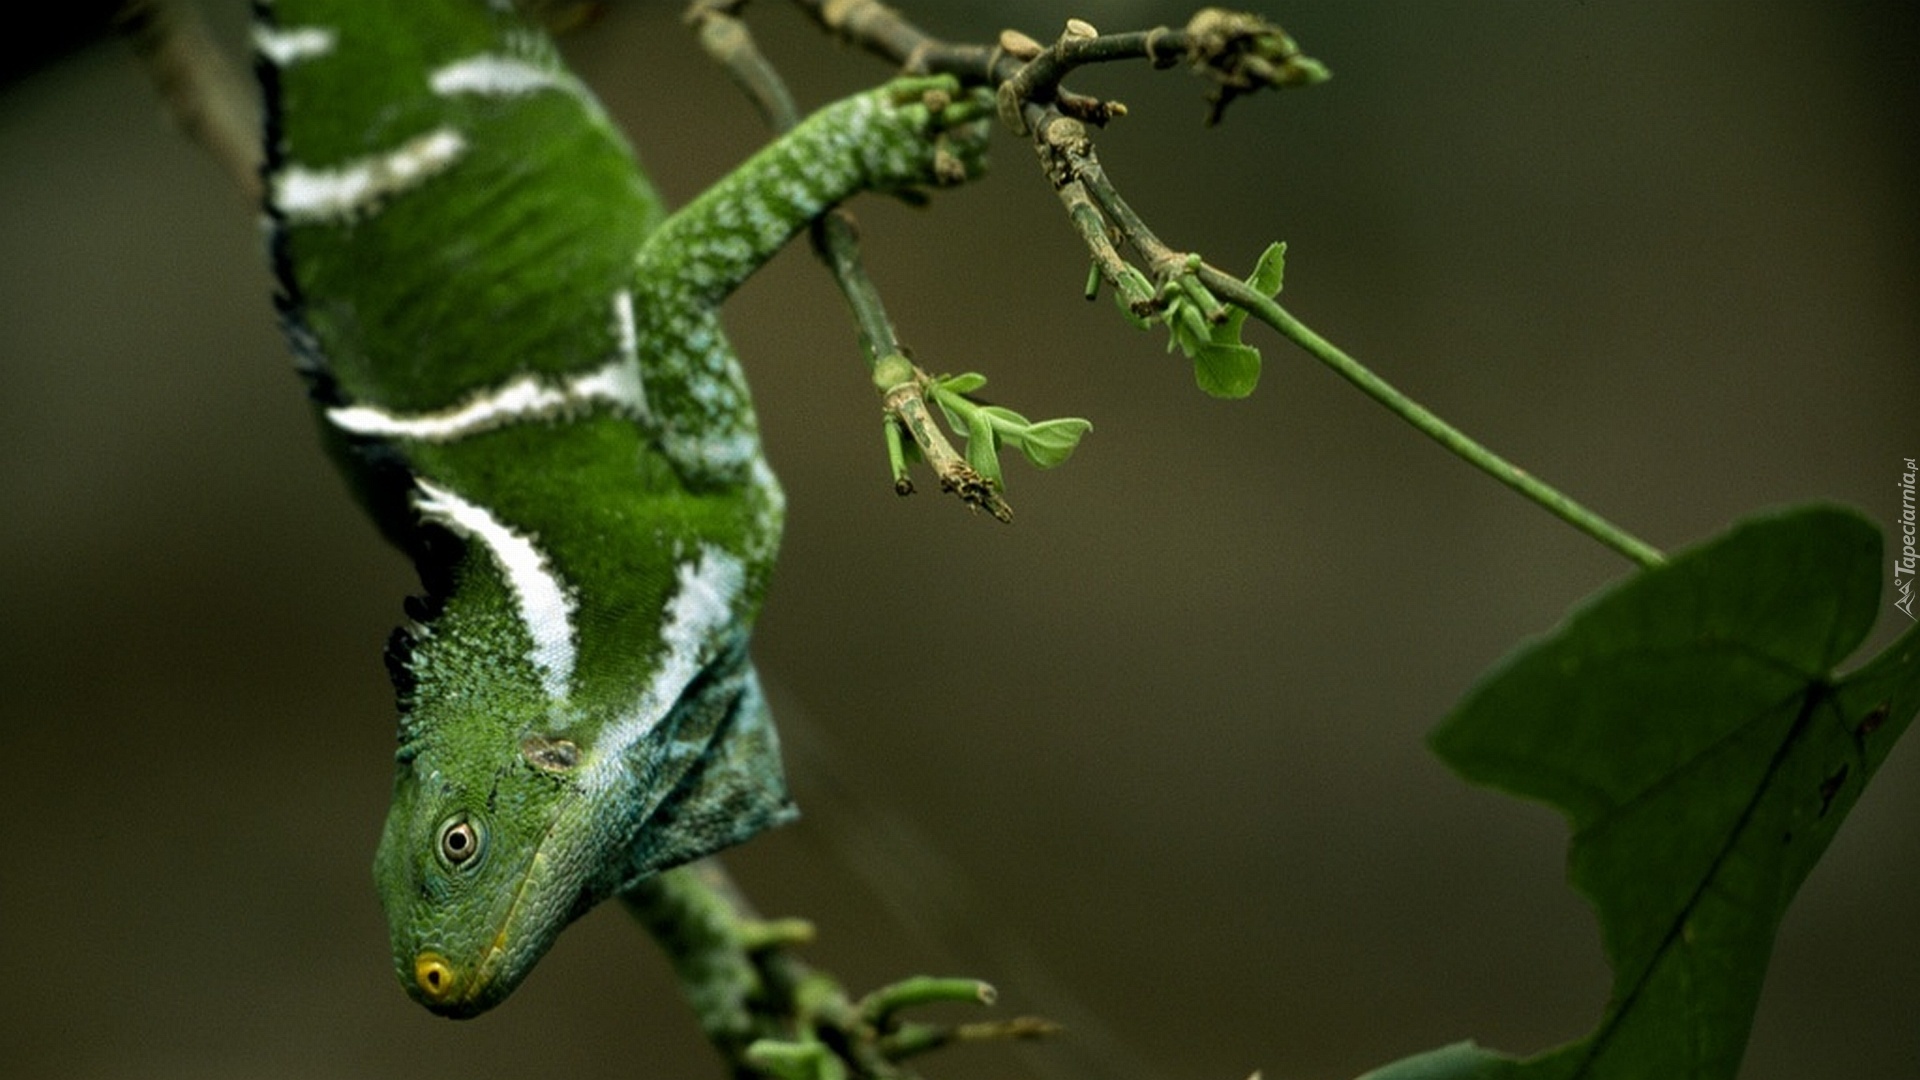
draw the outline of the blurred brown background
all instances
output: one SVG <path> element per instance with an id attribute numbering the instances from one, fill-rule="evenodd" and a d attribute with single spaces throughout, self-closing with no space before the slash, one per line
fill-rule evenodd
<path id="1" fill-rule="evenodd" d="M 1249 402 L 1207 401 L 1160 342 L 1078 298 L 1085 262 L 1023 145 L 1002 137 L 993 177 L 921 211 L 863 201 L 871 264 L 927 366 L 988 371 L 999 399 L 1036 415 L 1085 414 L 1096 431 L 1061 472 L 1010 471 L 1018 524 L 1005 529 L 930 494 L 900 502 L 888 490 L 876 409 L 837 296 L 803 250 L 790 252 L 739 296 L 729 322 L 755 381 L 771 455 L 792 496 L 788 548 L 756 647 L 788 730 L 806 822 L 752 843 L 731 861 L 763 907 L 820 924 L 810 956 L 861 987 L 919 970 L 980 975 L 1000 984 L 1007 1010 L 1053 1013 L 1075 1029 L 1052 1046 L 955 1050 L 927 1067 L 949 1077 L 1346 1078 L 1393 1057 L 1464 1037 L 1527 1052 L 1586 1032 L 1608 987 L 1590 914 L 1562 883 L 1564 831 L 1553 813 L 1462 786 L 1424 751 L 1421 737 L 1483 668 L 1627 566 L 1454 460 L 1271 337 L 1263 386 Z M 616 907 L 582 921 L 506 1007 L 466 1025 L 431 1019 L 394 986 L 368 867 L 388 788 L 392 708 L 378 653 L 411 575 L 359 517 L 319 452 L 268 308 L 254 221 L 210 163 L 171 133 L 124 50 L 106 40 L 12 66 L 0 102 L 0 734 L 6 820 L 0 884 L 0 1071 L 10 1077 L 712 1077 L 718 1073 L 649 945 Z M 1134 114 L 1101 139 L 1107 166 L 1166 238 L 1245 269 L 1270 238 L 1289 241 L 1288 306 L 1439 412 L 1660 546 L 1684 545 L 1766 505 L 1839 499 L 1891 523 L 1901 457 L 1919 454 L 1916 9 L 1911 3 L 1279 0 L 1269 7 L 1337 77 L 1321 89 L 1241 102 L 1222 130 L 1200 130 L 1199 87 L 1180 73 L 1090 72 L 1079 85 L 1128 100 Z M 1744 1076 L 1920 1078 L 1920 755 L 1908 744 L 1891 761 L 1785 923 Z M 763 138 L 756 118 L 677 26 L 675 5 L 630 3 L 569 45 L 674 201 L 683 201 Z M 936 32 L 982 40 L 1006 23 L 1049 37 L 1069 14 L 1111 29 L 1185 19 L 1177 3 L 936 4 L 907 3 Z M 886 75 L 772 2 L 754 13 L 803 100 L 820 102 Z"/>

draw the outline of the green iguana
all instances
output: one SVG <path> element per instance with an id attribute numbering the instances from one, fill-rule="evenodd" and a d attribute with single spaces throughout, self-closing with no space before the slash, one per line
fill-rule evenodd
<path id="1" fill-rule="evenodd" d="M 928 79 L 898 83 L 828 106 L 676 213 L 666 213 L 620 133 L 542 33 L 505 0 L 277 0 L 257 4 L 254 43 L 266 101 L 265 214 L 278 309 L 331 450 L 384 534 L 415 561 L 423 586 L 386 650 L 401 715 L 393 801 L 374 865 L 399 977 L 413 998 L 444 1016 L 474 1016 L 507 997 L 573 918 L 654 873 L 715 851 L 791 817 L 777 743 L 746 647 L 781 537 L 782 493 L 762 453 L 746 383 L 716 317 L 727 294 L 811 221 L 855 192 L 937 184 L 936 143 L 977 165 L 988 106 L 943 111 Z"/>

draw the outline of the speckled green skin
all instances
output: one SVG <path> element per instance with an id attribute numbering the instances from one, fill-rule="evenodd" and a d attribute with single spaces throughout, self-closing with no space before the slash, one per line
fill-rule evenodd
<path id="1" fill-rule="evenodd" d="M 398 976 L 415 999 L 445 1016 L 474 1016 L 510 994 L 571 919 L 646 876 L 728 845 L 791 815 L 774 736 L 745 649 L 781 534 L 781 492 L 761 456 L 746 381 L 717 324 L 717 306 L 741 281 L 822 211 L 858 191 L 930 183 L 936 121 L 913 94 L 884 89 L 829 106 L 676 214 L 666 216 L 621 137 L 541 36 L 505 6 L 473 0 L 281 0 L 258 7 L 256 41 L 267 106 L 267 225 L 280 311 L 333 452 L 385 534 L 416 561 L 425 588 L 388 651 L 400 706 L 400 742 L 391 810 L 375 864 Z M 971 154 L 985 134 L 971 123 L 941 136 Z"/>

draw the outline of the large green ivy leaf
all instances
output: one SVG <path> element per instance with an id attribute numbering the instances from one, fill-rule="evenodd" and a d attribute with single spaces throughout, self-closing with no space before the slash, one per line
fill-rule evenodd
<path id="1" fill-rule="evenodd" d="M 1571 823 L 1570 880 L 1596 907 L 1615 980 L 1611 1000 L 1597 1028 L 1586 1038 L 1523 1063 L 1462 1043 L 1369 1073 L 1370 1080 L 1645 1078 L 1708 1080 L 1734 1077 L 1746 1044 L 1774 937 L 1787 905 L 1920 705 L 1920 627 L 1844 679 L 1833 668 L 1863 641 L 1875 617 L 1883 572 L 1878 531 L 1852 511 L 1815 506 L 1754 520 L 1602 594 L 1546 638 L 1525 646 L 1490 672 L 1433 734 L 1435 751 L 1466 779 L 1554 805 Z"/>

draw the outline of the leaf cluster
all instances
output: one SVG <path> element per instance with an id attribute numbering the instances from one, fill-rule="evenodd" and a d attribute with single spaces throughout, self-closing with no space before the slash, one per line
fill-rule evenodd
<path id="1" fill-rule="evenodd" d="M 980 475 L 1001 489 L 1005 484 L 998 451 L 1008 446 L 1018 449 L 1034 466 L 1047 470 L 1065 462 L 1092 425 L 1087 419 L 1068 417 L 1034 421 L 1007 407 L 985 403 L 971 396 L 986 385 L 987 377 L 974 371 L 957 375 L 937 377 L 930 382 L 930 395 L 952 430 L 966 439 L 966 459 Z"/>
<path id="2" fill-rule="evenodd" d="M 1197 272 L 1202 263 L 1197 255 L 1189 257 L 1181 270 L 1167 279 L 1156 292 L 1156 300 L 1162 309 L 1159 318 L 1169 332 L 1168 352 L 1177 348 L 1193 362 L 1196 385 L 1206 393 L 1217 398 L 1234 399 L 1248 397 L 1257 387 L 1261 371 L 1261 354 L 1257 348 L 1246 343 L 1241 335 L 1249 312 L 1236 304 L 1222 302 L 1198 280 Z M 1260 296 L 1277 297 L 1283 286 L 1286 245 L 1282 241 L 1269 244 L 1245 283 Z M 1146 329 L 1151 323 L 1121 306 L 1135 325 Z"/>

